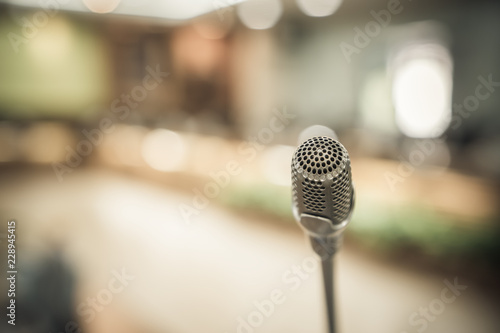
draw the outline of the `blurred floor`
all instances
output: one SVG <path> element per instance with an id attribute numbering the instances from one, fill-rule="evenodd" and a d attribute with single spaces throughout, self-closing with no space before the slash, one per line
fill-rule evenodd
<path id="1" fill-rule="evenodd" d="M 77 275 L 77 306 L 107 288 L 116 271 L 124 270 L 133 277 L 91 320 L 89 315 L 81 315 L 81 324 L 85 332 L 255 332 L 324 332 L 320 276 L 309 257 L 311 253 L 299 229 L 264 223 L 223 211 L 213 203 L 195 217 L 191 225 L 186 224 L 179 212 L 179 204 L 191 202 L 191 198 L 152 184 L 108 171 L 82 169 L 74 171 L 59 184 L 51 170 L 10 170 L 1 173 L 0 210 L 5 218 L 14 217 L 18 222 L 18 243 L 20 256 L 27 262 L 44 256 L 58 246 Z M 337 258 L 337 294 L 341 331 L 347 333 L 370 332 L 417 332 L 418 327 L 407 324 L 411 314 L 440 297 L 444 278 L 453 281 L 454 276 L 432 276 L 427 273 L 417 274 L 387 263 L 373 260 L 346 245 Z M 456 301 L 447 305 L 443 312 L 426 328 L 425 332 L 498 332 L 500 321 L 492 303 L 470 285 Z M 267 316 L 255 312 L 270 300 L 275 289 L 282 293 L 281 300 Z M 256 328 L 241 323 L 240 318 L 258 323 Z M 468 284 L 458 276 L 459 283 Z"/>

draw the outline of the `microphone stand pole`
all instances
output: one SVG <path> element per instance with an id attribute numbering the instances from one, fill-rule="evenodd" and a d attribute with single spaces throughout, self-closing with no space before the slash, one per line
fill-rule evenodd
<path id="1" fill-rule="evenodd" d="M 334 278 L 334 256 L 342 242 L 341 235 L 337 235 L 336 237 L 317 237 L 311 236 L 310 238 L 313 249 L 319 256 L 321 260 L 322 277 L 324 290 L 326 310 L 328 329 L 328 333 L 337 333 L 336 324 Z"/>
<path id="2" fill-rule="evenodd" d="M 327 257 L 321 258 L 322 268 L 323 282 L 325 295 L 327 315 L 328 329 L 328 333 L 335 333 L 336 331 L 335 301 L 334 284 L 334 266 L 333 255 Z"/>

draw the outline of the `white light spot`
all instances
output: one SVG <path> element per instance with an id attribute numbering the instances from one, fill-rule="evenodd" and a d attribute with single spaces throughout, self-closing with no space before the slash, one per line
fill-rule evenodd
<path id="1" fill-rule="evenodd" d="M 239 18 L 248 28 L 253 29 L 261 30 L 270 28 L 274 26 L 282 15 L 283 10 L 281 2 L 278 0 L 250 0 L 241 4 L 237 8 L 237 13 Z"/>
<path id="2" fill-rule="evenodd" d="M 291 186 L 291 163 L 292 157 L 295 151 L 295 147 L 282 145 L 276 145 L 265 150 L 260 161 L 260 167 L 266 179 L 273 184 L 283 186 Z"/>
<path id="3" fill-rule="evenodd" d="M 83 0 L 84 3 L 90 11 L 101 14 L 113 12 L 116 9 L 120 2 L 120 0 Z"/>
<path id="4" fill-rule="evenodd" d="M 183 139 L 176 133 L 165 129 L 156 129 L 147 134 L 142 145 L 142 155 L 146 163 L 154 169 L 161 171 L 175 171 L 181 169 L 184 165 L 186 153 L 186 146 Z"/>
<path id="5" fill-rule="evenodd" d="M 393 101 L 396 114 L 396 122 L 401 131 L 407 136 L 417 138 L 427 138 L 440 136 L 446 129 L 451 121 L 451 98 L 452 84 L 451 59 L 440 59 L 424 54 L 419 50 L 412 47 L 407 53 L 404 60 L 395 67 L 392 86 Z"/>
<path id="6" fill-rule="evenodd" d="M 313 125 L 308 127 L 301 131 L 300 135 L 299 133 L 298 145 L 313 137 L 320 136 L 325 136 L 338 140 L 338 138 L 336 134 L 333 130 L 328 127 L 320 125 Z"/>
<path id="7" fill-rule="evenodd" d="M 331 15 L 336 12 L 342 3 L 342 0 L 296 0 L 299 7 L 306 15 L 314 17 L 323 17 Z"/>

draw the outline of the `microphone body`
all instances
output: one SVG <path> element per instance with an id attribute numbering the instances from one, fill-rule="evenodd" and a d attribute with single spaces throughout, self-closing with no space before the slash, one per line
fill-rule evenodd
<path id="1" fill-rule="evenodd" d="M 292 160 L 292 183 L 293 213 L 300 226 L 309 236 L 313 249 L 321 258 L 335 254 L 341 244 L 343 231 L 349 222 L 354 208 L 355 195 L 352 183 L 350 160 L 347 150 L 337 141 L 328 137 L 313 137 L 300 145 L 294 154 Z"/>
<path id="2" fill-rule="evenodd" d="M 300 226 L 308 236 L 313 249 L 321 258 L 323 278 L 329 333 L 336 333 L 334 290 L 333 257 L 341 245 L 344 231 L 350 220 L 354 207 L 355 195 L 352 181 L 350 161 L 347 150 L 337 141 L 331 138 L 323 136 L 310 138 L 299 146 L 292 157 L 292 181 L 293 213 Z"/>

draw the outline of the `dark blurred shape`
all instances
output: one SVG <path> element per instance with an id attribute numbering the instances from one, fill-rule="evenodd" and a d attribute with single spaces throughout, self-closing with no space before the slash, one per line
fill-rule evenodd
<path id="1" fill-rule="evenodd" d="M 49 332 L 57 333 L 64 332 L 82 332 L 74 329 L 78 329 L 74 303 L 74 295 L 75 281 L 73 273 L 61 257 L 61 253 L 55 253 L 34 263 L 23 262 L 21 257 L 16 282 L 16 317 L 15 326 L 9 325 L 3 319 L 1 325 L 5 325 L 6 329 L 1 332 L 9 333 L 30 332 L 28 333 Z M 8 304 L 3 302 L 2 309 L 6 308 Z M 74 328 L 68 331 L 69 326 Z"/>

